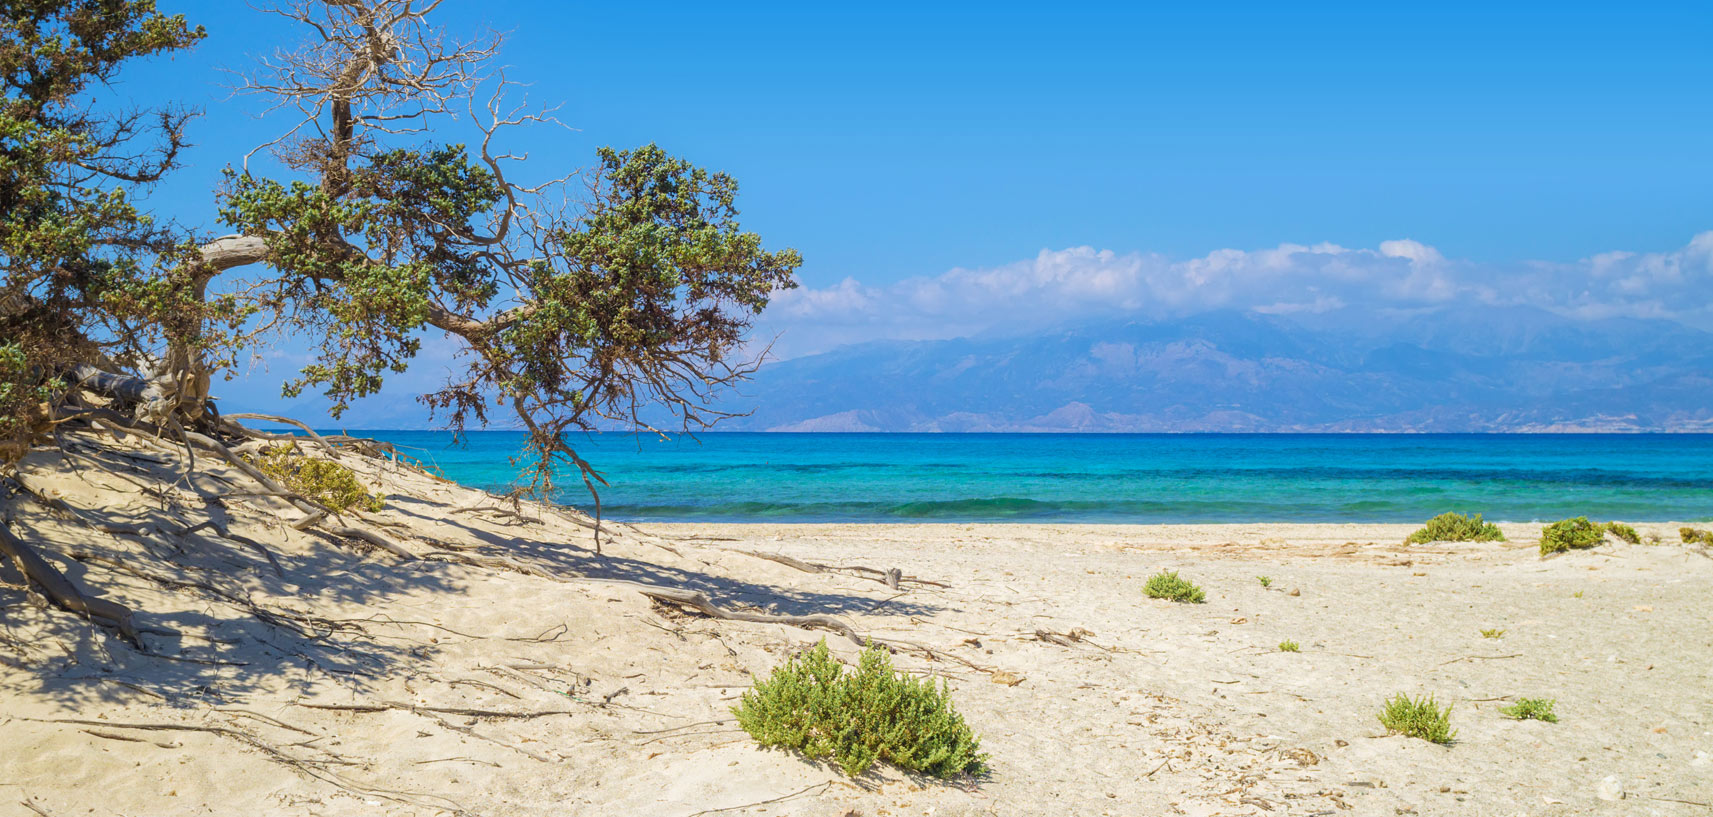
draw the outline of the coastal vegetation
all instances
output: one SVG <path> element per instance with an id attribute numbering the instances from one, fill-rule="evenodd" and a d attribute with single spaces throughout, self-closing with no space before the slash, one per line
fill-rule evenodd
<path id="1" fill-rule="evenodd" d="M 1450 727 L 1451 706 L 1439 707 L 1432 696 L 1413 699 L 1401 693 L 1386 702 L 1378 719 L 1389 734 L 1399 734 L 1440 744 L 1449 744 L 1456 738 L 1456 731 Z"/>
<path id="2" fill-rule="evenodd" d="M 1177 571 L 1163 571 L 1150 578 L 1144 587 L 1144 592 L 1149 598 L 1163 599 L 1183 603 L 1205 603 L 1205 591 L 1191 581 L 1179 577 Z"/>
<path id="3" fill-rule="evenodd" d="M 1615 521 L 1608 521 L 1604 526 L 1605 531 L 1630 544 L 1640 544 L 1642 540 L 1637 530 L 1631 525 Z"/>
<path id="4" fill-rule="evenodd" d="M 1679 530 L 1680 537 L 1685 544 L 1693 544 L 1697 543 L 1713 545 L 1713 531 L 1688 527 L 1681 527 Z"/>
<path id="5" fill-rule="evenodd" d="M 1495 639 L 1502 638 L 1505 634 L 1507 630 L 1495 628 L 1488 629 L 1480 629 L 1481 636 L 1486 639 Z"/>
<path id="6" fill-rule="evenodd" d="M 1585 517 L 1576 517 L 1555 522 L 1543 528 L 1539 548 L 1542 556 L 1577 549 L 1589 549 L 1597 546 L 1604 541 L 1606 527 L 1592 522 Z"/>
<path id="7" fill-rule="evenodd" d="M 987 756 L 979 750 L 979 739 L 952 706 L 948 687 L 895 671 L 887 649 L 872 643 L 863 651 L 853 672 L 834 659 L 824 640 L 775 669 L 769 678 L 758 681 L 733 710 L 740 726 L 762 746 L 793 750 L 812 760 L 828 760 L 850 777 L 861 775 L 876 762 L 941 778 L 985 772 Z"/>
<path id="8" fill-rule="evenodd" d="M 329 508 L 337 513 L 356 508 L 374 513 L 380 512 L 384 507 L 384 497 L 370 493 L 349 468 L 327 459 L 310 456 L 301 452 L 294 441 L 264 448 L 250 460 L 263 473 L 277 480 L 294 492 Z"/>
<path id="9" fill-rule="evenodd" d="M 1290 652 L 1294 653 L 1300 651 L 1300 646 L 1295 640 L 1284 640 L 1278 646 L 1278 650 L 1282 652 Z"/>
<path id="10" fill-rule="evenodd" d="M 1502 707 L 1499 711 L 1506 716 L 1518 720 L 1532 719 L 1555 723 L 1559 720 L 1554 712 L 1555 700 L 1540 698 L 1522 698 L 1510 707 Z"/>
<path id="11" fill-rule="evenodd" d="M 1456 512 L 1448 512 L 1432 518 L 1406 539 L 1406 544 L 1421 544 L 1439 541 L 1505 541 L 1505 537 L 1498 527 L 1491 523 L 1485 523 L 1479 513 L 1470 518 Z"/>

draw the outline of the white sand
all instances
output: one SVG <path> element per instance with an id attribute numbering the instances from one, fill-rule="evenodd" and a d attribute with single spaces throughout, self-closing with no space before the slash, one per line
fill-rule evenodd
<path id="1" fill-rule="evenodd" d="M 86 522 L 151 526 L 148 536 L 102 534 L 20 499 L 5 503 L 18 531 L 46 543 L 73 577 L 139 609 L 139 623 L 178 629 L 184 637 L 147 636 L 150 648 L 182 660 L 140 655 L 68 615 L 7 591 L 0 621 L 9 640 L 0 658 L 0 813 L 68 815 L 320 814 L 645 815 L 741 814 L 874 815 L 1280 815 L 1705 815 L 1713 798 L 1713 566 L 1705 547 L 1610 545 L 1543 561 L 1535 552 L 1536 525 L 1505 525 L 1513 543 L 1402 547 L 1406 525 L 656 525 L 622 535 L 596 560 L 587 531 L 553 515 L 538 522 L 450 511 L 480 496 L 408 471 L 365 470 L 395 495 L 380 529 L 415 550 L 507 555 L 558 577 L 364 554 L 278 525 L 256 499 L 213 510 L 201 497 L 242 481 L 224 467 L 154 497 L 138 489 L 184 464 L 137 462 L 138 474 L 74 471 L 43 452 L 24 471 L 32 487 L 62 495 Z M 754 677 L 826 634 L 773 624 L 721 622 L 658 606 L 636 592 L 587 578 L 695 587 L 728 607 L 835 614 L 875 637 L 915 642 L 962 661 L 900 653 L 901 668 L 943 676 L 992 757 L 991 778 L 952 786 L 883 770 L 854 781 L 785 753 L 756 750 L 727 711 Z M 1374 715 L 1394 692 L 1430 694 L 1455 705 L 1453 746 L 1383 735 Z M 894 567 L 949 588 L 906 584 L 902 594 L 862 577 L 804 572 L 739 552 L 749 549 L 834 565 Z M 1146 600 L 1141 583 L 1159 569 L 1175 569 L 1208 589 L 1205 605 Z M 168 535 L 213 512 L 279 555 L 283 579 L 248 547 L 205 534 Z M 1497 708 L 1521 695 L 1556 698 L 1559 724 L 1505 720 Z M 314 619 L 303 636 L 260 622 L 241 601 Z M 210 583 L 228 596 L 161 584 L 172 578 Z M 1035 635 L 1092 631 L 1067 647 Z M 192 568 L 178 572 L 160 557 L 178 548 Z M 1675 523 L 1637 526 L 1675 542 Z M 835 636 L 828 641 L 847 659 L 856 647 Z M 1282 639 L 1299 641 L 1301 653 L 1278 652 Z"/>

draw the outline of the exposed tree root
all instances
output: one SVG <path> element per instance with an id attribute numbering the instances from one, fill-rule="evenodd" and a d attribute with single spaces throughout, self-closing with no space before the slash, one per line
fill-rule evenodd
<path id="1" fill-rule="evenodd" d="M 338 458 L 339 452 L 324 437 L 304 423 L 280 416 L 254 413 L 238 413 L 223 415 L 224 420 L 231 421 L 239 419 L 256 419 L 294 426 L 305 432 L 309 437 L 331 456 Z M 255 432 L 234 422 L 229 422 L 225 425 L 230 430 L 243 436 L 248 436 Z"/>
<path id="2" fill-rule="evenodd" d="M 259 751 L 270 759 L 299 772 L 353 794 L 382 798 L 415 806 L 455 812 L 464 812 L 463 806 L 456 801 L 436 795 L 426 795 L 372 787 L 347 778 L 327 768 L 328 762 L 296 757 L 273 745 L 245 732 L 227 727 L 164 723 L 129 723 L 67 718 L 33 718 L 21 717 L 20 720 L 115 729 L 127 729 L 147 731 L 171 731 L 207 733 L 235 740 Z"/>
<path id="3" fill-rule="evenodd" d="M 290 490 L 262 472 L 222 443 L 201 433 L 178 428 L 173 430 L 185 443 L 217 454 L 227 463 L 278 496 L 289 502 L 307 515 L 304 519 L 297 520 L 307 526 L 313 524 L 334 535 L 363 541 L 403 559 L 415 559 L 414 553 L 378 533 L 346 525 L 328 524 L 324 518 L 331 513 L 329 509 Z M 160 427 L 130 418 L 110 409 L 80 409 L 64 419 L 84 417 L 104 420 L 115 425 L 144 433 L 159 435 L 165 431 Z"/>
<path id="4" fill-rule="evenodd" d="M 31 545 L 15 535 L 5 523 L 0 523 L 0 553 L 11 558 L 29 580 L 52 602 L 63 609 L 114 629 L 127 641 L 140 650 L 146 651 L 133 620 L 133 612 L 126 606 L 82 591 L 56 567 L 45 559 Z"/>

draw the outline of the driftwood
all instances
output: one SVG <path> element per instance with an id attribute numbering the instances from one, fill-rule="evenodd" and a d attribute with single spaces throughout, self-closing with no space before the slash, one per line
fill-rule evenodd
<path id="1" fill-rule="evenodd" d="M 689 608 L 715 619 L 756 623 L 781 624 L 811 629 L 828 630 L 844 636 L 859 647 L 865 646 L 867 642 L 851 625 L 833 617 L 824 615 L 783 615 L 730 610 L 717 606 L 703 593 L 682 588 L 663 587 L 622 580 L 585 578 L 575 580 L 580 582 L 614 586 L 633 590 L 658 601 Z"/>
<path id="2" fill-rule="evenodd" d="M 879 582 L 895 590 L 904 582 L 940 587 L 950 587 L 945 583 L 927 580 L 905 575 L 896 567 L 883 570 L 865 566 L 842 566 L 808 562 L 781 554 L 771 554 L 757 551 L 733 550 L 735 552 L 775 562 L 808 573 L 833 573 L 849 575 Z"/>

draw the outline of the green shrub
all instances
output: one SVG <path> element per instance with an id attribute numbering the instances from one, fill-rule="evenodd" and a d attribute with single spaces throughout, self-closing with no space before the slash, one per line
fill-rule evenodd
<path id="1" fill-rule="evenodd" d="M 1493 629 L 1481 629 L 1480 632 L 1483 638 L 1492 639 L 1502 638 L 1505 634 L 1507 630 L 1495 628 Z"/>
<path id="2" fill-rule="evenodd" d="M 1683 542 L 1687 544 L 1698 543 L 1713 545 L 1713 531 L 1702 530 L 1690 527 L 1681 527 L 1679 532 Z"/>
<path id="3" fill-rule="evenodd" d="M 1500 713 L 1517 720 L 1534 719 L 1556 724 L 1558 719 L 1554 713 L 1555 700 L 1551 699 L 1529 698 L 1523 698 L 1510 707 L 1500 708 Z"/>
<path id="4" fill-rule="evenodd" d="M 1496 525 L 1483 522 L 1481 513 L 1468 518 L 1459 513 L 1444 513 L 1427 521 L 1422 528 L 1410 535 L 1406 540 L 1405 544 L 1416 544 L 1440 541 L 1505 541 L 1505 537 Z"/>
<path id="5" fill-rule="evenodd" d="M 366 490 L 351 470 L 331 460 L 311 457 L 300 452 L 295 442 L 263 449 L 250 461 L 265 474 L 284 484 L 290 490 L 338 512 L 343 512 L 354 508 L 378 513 L 384 506 L 383 498 Z"/>
<path id="6" fill-rule="evenodd" d="M 1590 521 L 1584 516 L 1552 523 L 1543 529 L 1540 542 L 1540 552 L 1542 556 L 1574 549 L 1589 549 L 1603 543 L 1605 531 L 1603 527 Z"/>
<path id="7" fill-rule="evenodd" d="M 1630 544 L 1640 544 L 1642 538 L 1634 527 L 1623 523 L 1614 521 L 1610 521 L 1604 524 L 1604 532 L 1611 533 L 1620 539 Z"/>
<path id="8" fill-rule="evenodd" d="M 732 710 L 739 723 L 762 746 L 795 750 L 812 760 L 830 759 L 849 776 L 861 775 L 877 761 L 942 778 L 985 772 L 987 755 L 979 751 L 979 740 L 952 706 L 947 687 L 894 671 L 887 650 L 872 644 L 863 652 L 856 670 L 846 673 L 824 642 L 790 659 L 748 692 Z"/>
<path id="9" fill-rule="evenodd" d="M 1388 732 L 1418 738 L 1440 744 L 1449 744 L 1456 738 L 1456 732 L 1450 728 L 1449 718 L 1451 707 L 1439 708 L 1432 696 L 1413 700 L 1401 693 L 1386 703 L 1378 719 Z"/>
<path id="10" fill-rule="evenodd" d="M 1263 588 L 1270 588 L 1273 580 L 1268 576 L 1258 576 L 1257 579 L 1260 584 Z"/>
<path id="11" fill-rule="evenodd" d="M 1300 648 L 1299 644 L 1293 640 L 1286 640 L 1281 642 L 1278 646 L 1279 651 L 1284 652 L 1299 652 Z"/>
<path id="12" fill-rule="evenodd" d="M 1177 602 L 1194 603 L 1203 603 L 1205 599 L 1205 592 L 1195 584 L 1179 577 L 1177 571 L 1164 571 L 1148 579 L 1144 589 L 1146 595 L 1152 598 L 1166 599 Z"/>

